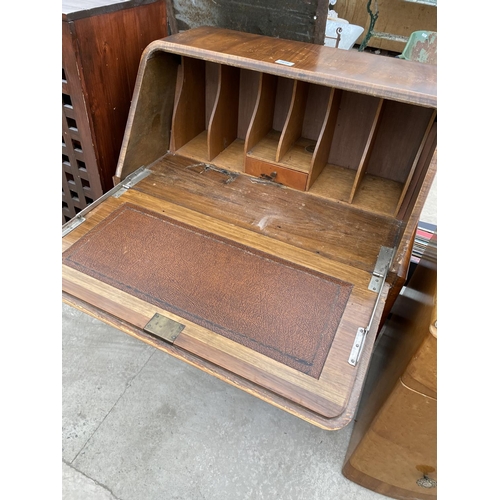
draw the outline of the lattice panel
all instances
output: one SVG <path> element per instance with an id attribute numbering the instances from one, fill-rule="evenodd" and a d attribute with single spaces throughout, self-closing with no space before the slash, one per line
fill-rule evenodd
<path id="1" fill-rule="evenodd" d="M 101 195 L 102 191 L 98 176 L 94 153 L 90 136 L 90 130 L 86 118 L 83 97 L 79 88 L 79 80 L 71 82 L 71 68 L 63 68 L 62 73 L 62 223 L 67 222 Z"/>

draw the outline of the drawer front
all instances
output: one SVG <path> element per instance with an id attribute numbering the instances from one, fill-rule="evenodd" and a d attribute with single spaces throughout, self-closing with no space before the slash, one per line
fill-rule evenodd
<path id="1" fill-rule="evenodd" d="M 293 170 L 249 156 L 247 156 L 245 162 L 245 173 L 249 174 L 256 177 L 261 177 L 263 176 L 273 178 L 275 182 L 282 184 L 289 187 L 304 191 L 306 190 L 307 180 L 308 176 L 306 173 Z"/>

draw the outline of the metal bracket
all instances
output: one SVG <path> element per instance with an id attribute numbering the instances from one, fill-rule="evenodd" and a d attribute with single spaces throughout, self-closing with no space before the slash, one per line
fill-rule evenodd
<path id="1" fill-rule="evenodd" d="M 72 231 L 86 220 L 86 219 L 79 214 L 78 215 L 69 221 L 63 226 L 62 233 L 62 237 L 64 237 Z"/>
<path id="2" fill-rule="evenodd" d="M 370 290 L 378 293 L 381 289 L 386 277 L 390 264 L 392 261 L 395 252 L 395 248 L 393 248 L 382 246 L 380 249 L 378 257 L 372 275 L 368 288 Z"/>
<path id="3" fill-rule="evenodd" d="M 178 336 L 185 327 L 185 326 L 177 322 L 158 313 L 155 314 L 143 329 L 145 331 L 170 343 L 173 344 Z"/>
<path id="4" fill-rule="evenodd" d="M 118 198 L 124 192 L 144 178 L 150 175 L 151 171 L 144 166 L 141 166 L 122 181 L 85 208 L 69 221 L 62 226 L 62 236 L 63 238 L 86 220 L 84 216 L 92 210 L 103 201 L 111 196 Z"/>
<path id="5" fill-rule="evenodd" d="M 362 348 L 363 348 L 365 340 L 368 330 L 364 328 L 360 327 L 357 331 L 353 346 L 350 353 L 349 358 L 349 365 L 356 366 L 360 356 Z"/>
<path id="6" fill-rule="evenodd" d="M 125 178 L 124 181 L 118 185 L 116 185 L 121 187 L 115 192 L 111 195 L 115 198 L 118 198 L 125 192 L 136 184 L 141 180 L 148 176 L 152 172 L 144 167 L 141 167 Z"/>
<path id="7" fill-rule="evenodd" d="M 359 360 L 365 341 L 367 335 L 371 328 L 383 289 L 383 287 L 395 253 L 395 248 L 381 246 L 377 260 L 368 289 L 377 292 L 377 296 L 375 302 L 368 325 L 365 328 L 361 327 L 358 328 L 352 348 L 349 356 L 348 363 L 353 366 L 356 366 Z"/>

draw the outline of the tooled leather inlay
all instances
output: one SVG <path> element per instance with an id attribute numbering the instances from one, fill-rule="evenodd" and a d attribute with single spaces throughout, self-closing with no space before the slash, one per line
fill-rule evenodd
<path id="1" fill-rule="evenodd" d="M 81 272 L 197 324 L 315 378 L 319 378 L 352 289 L 352 285 L 194 227 L 130 204 L 124 204 L 63 253 L 63 263 Z"/>

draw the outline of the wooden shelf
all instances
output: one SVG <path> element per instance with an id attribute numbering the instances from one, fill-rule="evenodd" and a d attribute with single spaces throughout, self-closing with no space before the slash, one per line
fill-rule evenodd
<path id="1" fill-rule="evenodd" d="M 397 207 L 403 187 L 401 183 L 372 175 L 366 174 L 352 202 L 353 205 L 366 210 L 367 209 L 373 212 L 380 213 L 384 215 L 393 216 Z"/>

